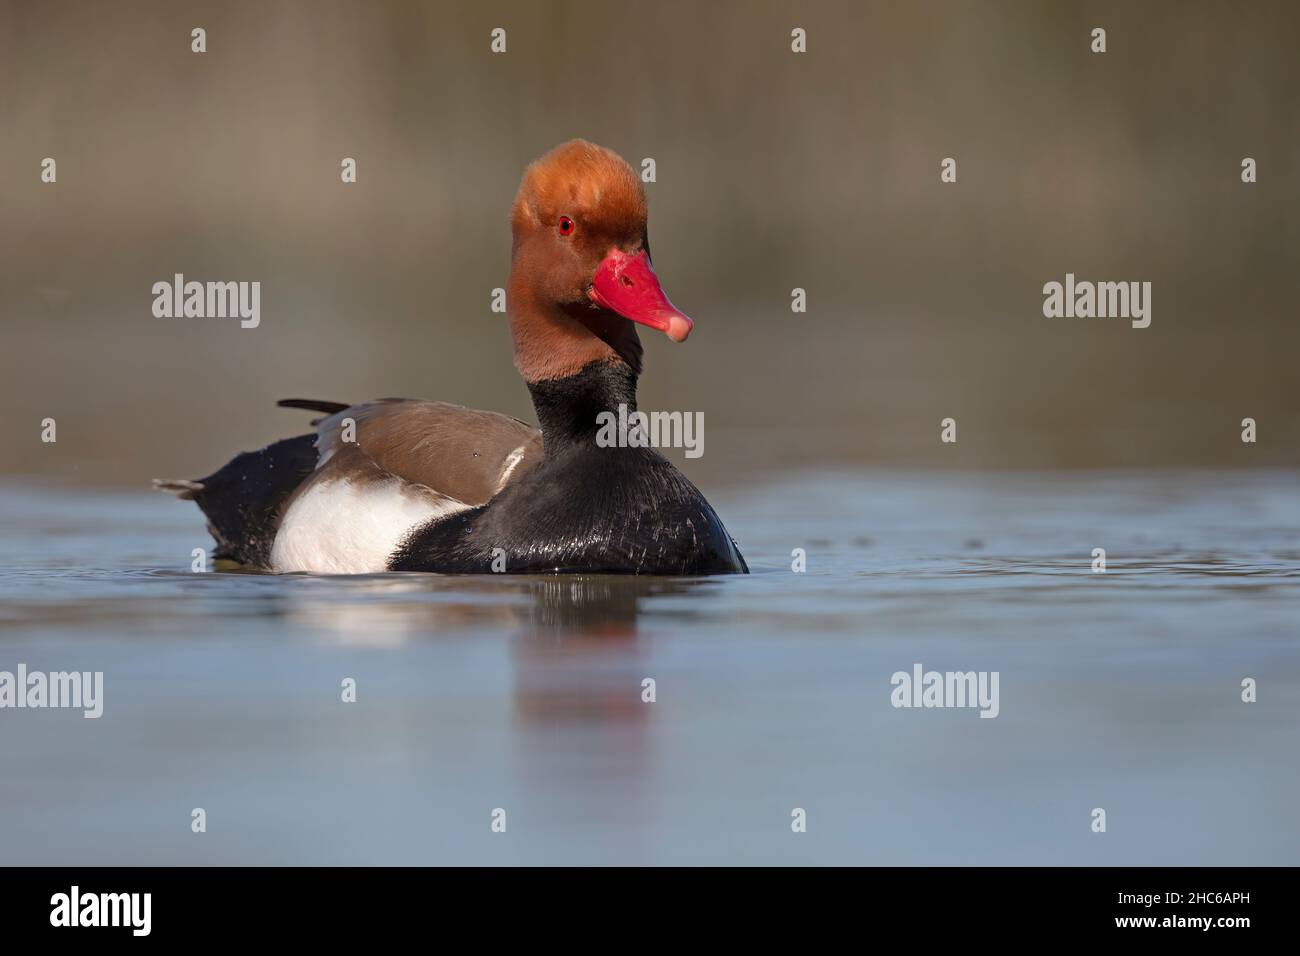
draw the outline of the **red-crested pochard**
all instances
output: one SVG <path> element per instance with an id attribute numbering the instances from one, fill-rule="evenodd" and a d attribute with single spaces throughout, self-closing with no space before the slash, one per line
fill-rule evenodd
<path id="1" fill-rule="evenodd" d="M 563 144 L 526 168 L 512 211 L 513 252 L 507 302 L 517 368 L 529 387 L 540 428 L 503 415 L 428 400 L 390 399 L 358 404 L 285 399 L 279 405 L 321 411 L 315 431 L 240 456 L 200 481 L 160 481 L 155 484 L 196 502 L 208 518 L 218 558 L 277 572 L 356 573 L 405 570 L 461 573 L 596 572 L 688 575 L 748 572 L 739 550 L 704 497 L 672 464 L 651 448 L 597 441 L 599 414 L 634 408 L 643 353 L 634 322 L 661 331 L 679 343 L 689 335 L 693 322 L 668 301 L 650 264 L 645 194 L 629 164 L 610 150 L 579 140 Z"/>

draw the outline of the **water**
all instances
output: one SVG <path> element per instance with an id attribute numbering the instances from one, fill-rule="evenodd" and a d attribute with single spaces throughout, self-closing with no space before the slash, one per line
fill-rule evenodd
<path id="1" fill-rule="evenodd" d="M 104 717 L 89 721 L 73 710 L 0 710 L 0 862 L 34 864 L 844 863 L 848 864 L 1300 864 L 1300 484 L 1295 473 L 959 474 L 878 472 L 801 474 L 710 496 L 756 572 L 748 577 L 688 580 L 403 576 L 325 578 L 189 572 L 191 550 L 207 543 L 197 511 L 163 496 L 0 485 L 0 669 L 104 671 Z M 894 709 L 889 677 L 920 662 L 926 669 L 999 671 L 999 716 L 984 720 L 972 709 Z M 1240 701 L 1244 677 L 1258 680 L 1258 703 Z M 794 547 L 807 549 L 807 573 L 789 571 Z M 1090 572 L 1095 547 L 1107 549 L 1108 573 Z M 207 811 L 207 833 L 190 832 L 193 807 Z M 1107 833 L 1091 833 L 1092 808 L 1106 809 Z M 340 701 L 343 678 L 357 680 L 357 703 Z M 807 833 L 790 831 L 794 807 L 807 810 Z M 506 834 L 491 832 L 493 809 L 506 810 Z M 643 678 L 656 680 L 656 702 L 641 701 Z"/>

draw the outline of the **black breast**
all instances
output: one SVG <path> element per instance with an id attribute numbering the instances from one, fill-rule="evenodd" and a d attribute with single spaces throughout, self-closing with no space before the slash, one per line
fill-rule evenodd
<path id="1" fill-rule="evenodd" d="M 623 362 L 594 361 L 571 376 L 528 383 L 543 436 L 544 460 L 483 506 L 429 524 L 409 536 L 390 562 L 390 569 L 469 573 L 525 573 L 570 572 L 674 575 L 747 573 L 745 562 L 717 516 L 699 491 L 668 461 L 648 447 L 603 447 L 597 435 L 602 414 L 636 409 L 636 373 Z"/>
<path id="2" fill-rule="evenodd" d="M 669 462 L 650 449 L 574 446 L 544 462 L 484 506 L 429 524 L 409 537 L 390 563 L 390 569 L 467 573 L 525 573 L 570 572 L 687 575 L 746 573 L 748 567 L 716 514 L 697 489 Z"/>

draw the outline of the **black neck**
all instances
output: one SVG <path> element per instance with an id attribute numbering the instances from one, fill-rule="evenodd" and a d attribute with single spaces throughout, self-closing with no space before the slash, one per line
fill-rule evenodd
<path id="1" fill-rule="evenodd" d="M 551 457 L 572 446 L 590 445 L 595 448 L 595 438 L 600 425 L 596 417 L 604 411 L 618 415 L 620 404 L 625 405 L 628 413 L 635 411 L 637 375 L 624 362 L 593 361 L 572 376 L 527 383 L 542 432 L 545 457 Z"/>

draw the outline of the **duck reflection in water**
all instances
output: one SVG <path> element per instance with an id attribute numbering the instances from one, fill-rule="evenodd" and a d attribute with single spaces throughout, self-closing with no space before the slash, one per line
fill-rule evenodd
<path id="1" fill-rule="evenodd" d="M 649 854 L 654 848 L 638 844 L 666 813 L 668 794 L 662 794 L 657 710 L 672 705 L 671 675 L 657 672 L 646 644 L 653 636 L 639 633 L 638 621 L 646 603 L 709 586 L 708 580 L 576 575 L 529 579 L 527 586 L 533 597 L 533 620 L 514 637 L 511 653 L 514 669 L 514 710 L 517 732 L 512 738 L 514 774 L 537 825 L 571 829 L 575 840 L 597 823 L 609 837 L 609 850 Z M 662 617 L 656 615 L 655 631 L 662 631 Z"/>
<path id="2" fill-rule="evenodd" d="M 708 582 L 697 579 L 678 579 L 572 575 L 529 579 L 525 585 L 533 599 L 533 620 L 518 633 L 511 648 L 515 667 L 515 712 L 520 719 L 545 721 L 594 720 L 643 722 L 657 701 L 658 679 L 647 671 L 645 650 L 638 641 L 638 617 L 645 600 L 683 594 Z"/>

